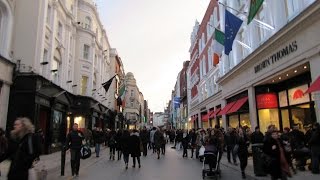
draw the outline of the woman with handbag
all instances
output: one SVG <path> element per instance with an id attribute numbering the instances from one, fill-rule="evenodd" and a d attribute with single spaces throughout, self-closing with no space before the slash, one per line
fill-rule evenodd
<path id="1" fill-rule="evenodd" d="M 271 138 L 264 142 L 264 146 L 263 149 L 264 153 L 268 156 L 271 161 L 268 168 L 272 180 L 280 179 L 285 180 L 287 179 L 287 176 L 291 176 L 289 169 L 289 165 L 286 159 L 285 154 L 285 150 L 282 142 L 280 138 L 277 130 L 275 130 L 271 132 Z"/>

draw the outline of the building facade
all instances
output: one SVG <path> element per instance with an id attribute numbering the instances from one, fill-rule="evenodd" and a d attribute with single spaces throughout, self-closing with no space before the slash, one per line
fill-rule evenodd
<path id="1" fill-rule="evenodd" d="M 219 8 L 219 24 L 217 27 L 224 32 L 224 13 L 226 8 L 232 13 L 244 21 L 239 31 L 233 44 L 232 50 L 229 56 L 223 55 L 218 65 L 218 78 L 215 82 L 218 86 L 218 91 L 211 96 L 203 100 L 196 109 L 195 115 L 191 114 L 191 118 L 199 122 L 204 117 L 209 119 L 209 127 L 218 124 L 225 127 L 249 126 L 252 130 L 258 125 L 262 131 L 266 131 L 267 125 L 274 124 L 280 131 L 285 127 L 291 127 L 296 124 L 303 131 L 305 126 L 319 120 L 319 92 L 305 93 L 320 75 L 319 66 L 319 40 L 315 30 L 319 27 L 319 12 L 320 2 L 312 0 L 293 1 L 291 0 L 281 0 L 279 1 L 265 1 L 252 22 L 248 26 L 246 16 L 239 13 L 249 8 L 249 1 L 220 1 Z M 201 111 L 202 108 L 206 111 L 207 117 Z M 189 82 L 192 83 L 192 75 Z"/>
<path id="2" fill-rule="evenodd" d="M 12 34 L 12 30 L 14 21 L 13 12 L 14 7 L 13 6 L 13 1 L 4 0 L 0 0 L 0 127 L 6 130 L 7 120 L 7 116 L 9 100 L 10 88 L 12 84 L 12 77 L 14 69 L 15 64 L 13 62 L 11 52 Z"/>
<path id="3" fill-rule="evenodd" d="M 97 9 L 92 0 L 72 0 L 68 1 L 56 0 L 37 0 L 33 4 L 26 1 L 14 1 L 14 24 L 12 32 L 13 38 L 11 47 L 12 55 L 12 59 L 16 62 L 17 66 L 14 76 L 14 85 L 10 94 L 7 128 L 11 128 L 15 118 L 21 116 L 26 116 L 31 118 L 37 129 L 42 129 L 45 136 L 45 143 L 43 144 L 46 154 L 59 149 L 61 145 L 65 140 L 65 136 L 73 123 L 78 123 L 80 128 L 85 131 L 95 126 L 106 127 L 108 120 L 111 116 L 109 112 L 110 108 L 114 108 L 114 90 L 106 90 L 100 85 L 109 80 L 115 73 L 111 72 L 110 59 L 110 45 L 105 31 L 101 23 Z M 34 17 L 34 21 L 30 21 L 30 17 Z"/>

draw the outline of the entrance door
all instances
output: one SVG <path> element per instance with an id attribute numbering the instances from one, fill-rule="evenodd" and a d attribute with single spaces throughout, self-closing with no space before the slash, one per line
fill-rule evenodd
<path id="1" fill-rule="evenodd" d="M 48 154 L 48 146 L 46 145 L 48 141 L 48 139 L 49 135 L 48 137 L 49 130 L 48 125 L 49 125 L 48 121 L 49 113 L 50 112 L 49 109 L 44 108 L 40 108 L 39 117 L 39 127 L 42 129 L 44 137 L 44 142 L 42 144 L 42 153 Z"/>

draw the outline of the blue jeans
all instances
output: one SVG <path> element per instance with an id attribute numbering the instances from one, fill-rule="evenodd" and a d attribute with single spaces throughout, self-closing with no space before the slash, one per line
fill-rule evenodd
<path id="1" fill-rule="evenodd" d="M 100 144 L 96 143 L 95 147 L 96 157 L 99 157 L 100 149 Z"/>

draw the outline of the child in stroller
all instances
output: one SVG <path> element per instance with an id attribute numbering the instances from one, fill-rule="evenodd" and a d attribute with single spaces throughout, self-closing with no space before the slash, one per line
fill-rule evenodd
<path id="1" fill-rule="evenodd" d="M 218 149 L 219 145 L 218 144 L 218 140 L 217 142 L 214 138 L 210 139 L 208 143 L 205 147 L 204 158 L 203 162 L 202 177 L 204 178 L 207 176 L 212 176 L 216 179 L 221 176 L 220 170 L 219 167 L 219 157 L 220 155 Z M 209 169 L 207 168 L 206 167 L 207 164 L 209 167 Z"/>

